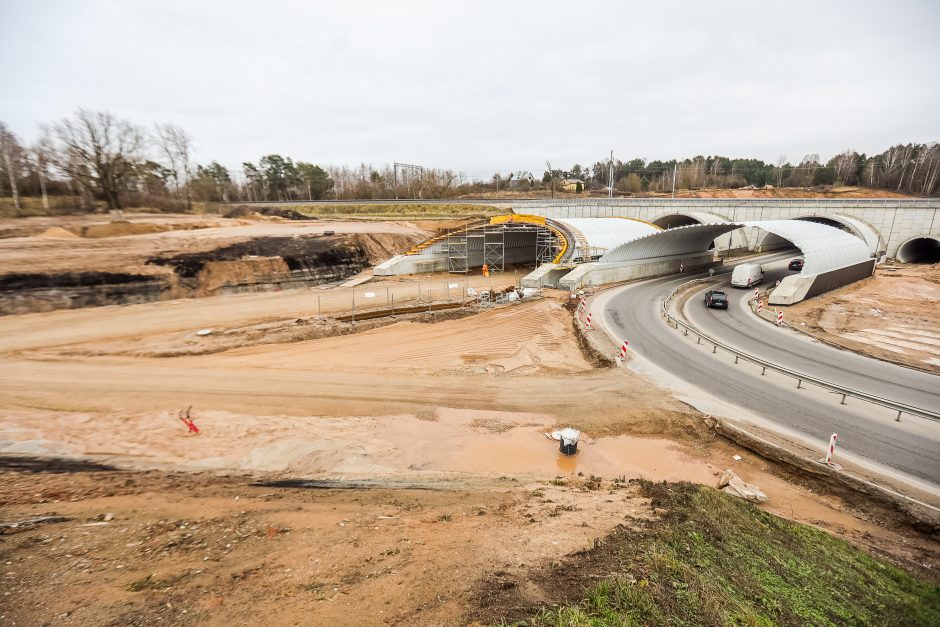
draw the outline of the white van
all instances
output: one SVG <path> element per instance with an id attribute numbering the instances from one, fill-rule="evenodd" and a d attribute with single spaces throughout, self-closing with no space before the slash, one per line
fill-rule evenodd
<path id="1" fill-rule="evenodd" d="M 735 267 L 732 273 L 731 282 L 731 286 L 749 288 L 760 283 L 764 277 L 764 272 L 762 266 L 757 263 L 744 263 Z"/>

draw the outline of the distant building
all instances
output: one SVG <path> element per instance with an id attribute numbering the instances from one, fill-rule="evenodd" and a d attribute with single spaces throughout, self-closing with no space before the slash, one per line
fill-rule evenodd
<path id="1" fill-rule="evenodd" d="M 578 186 L 580 185 L 581 192 L 585 189 L 585 185 L 583 181 L 579 179 L 564 179 L 562 182 L 562 190 L 568 192 L 578 192 Z"/>
<path id="2" fill-rule="evenodd" d="M 528 189 L 534 185 L 536 180 L 534 176 L 529 172 L 519 172 L 514 174 L 513 175 L 509 182 L 510 189 Z"/>

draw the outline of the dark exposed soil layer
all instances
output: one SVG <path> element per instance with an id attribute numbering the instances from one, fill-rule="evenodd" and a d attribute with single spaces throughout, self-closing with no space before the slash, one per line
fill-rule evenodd
<path id="1" fill-rule="evenodd" d="M 27 273 L 10 274 L 0 276 L 0 292 L 36 289 L 62 289 L 107 286 L 113 286 L 146 282 L 157 282 L 160 278 L 134 274 L 106 272 L 76 272 L 59 274 Z"/>
<path id="2" fill-rule="evenodd" d="M 22 273 L 0 276 L 0 315 L 111 305 L 135 304 L 178 298 L 209 296 L 221 294 L 302 288 L 341 280 L 357 273 L 370 265 L 369 243 L 340 236 L 301 236 L 297 237 L 258 237 L 207 251 L 150 257 L 139 273 L 104 272 Z"/>
<path id="3" fill-rule="evenodd" d="M 295 210 L 283 208 L 262 206 L 260 207 L 251 207 L 244 205 L 239 205 L 229 210 L 222 215 L 227 218 L 239 218 L 248 217 L 256 214 L 271 217 L 278 217 L 290 220 L 310 220 L 311 216 L 299 212 Z"/>
<path id="4" fill-rule="evenodd" d="M 328 267 L 349 265 L 358 267 L 357 272 L 368 265 L 367 253 L 362 247 L 338 237 L 310 236 L 301 237 L 262 237 L 222 247 L 211 251 L 150 258 L 147 263 L 172 267 L 177 275 L 184 278 L 196 278 L 209 262 L 241 260 L 246 257 L 282 258 L 291 271 L 298 270 L 316 271 Z"/>

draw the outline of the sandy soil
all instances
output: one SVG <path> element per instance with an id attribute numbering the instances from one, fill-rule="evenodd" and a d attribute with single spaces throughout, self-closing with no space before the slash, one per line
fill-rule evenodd
<path id="1" fill-rule="evenodd" d="M 508 273 L 494 278 L 429 275 L 371 281 L 355 287 L 237 295 L 0 317 L 0 523 L 41 515 L 65 516 L 67 521 L 7 530 L 0 538 L 0 558 L 5 564 L 0 624 L 224 624 L 257 622 L 344 624 L 463 624 L 479 580 L 550 565 L 558 556 L 589 547 L 616 525 L 655 514 L 624 480 L 637 477 L 710 483 L 728 466 L 770 495 L 767 510 L 829 530 L 902 563 L 938 566 L 936 545 L 899 528 L 885 511 L 860 511 L 838 498 L 815 493 L 757 457 L 714 437 L 707 419 L 626 368 L 593 369 L 581 352 L 558 294 L 488 309 L 467 317 L 416 315 L 381 328 L 317 338 L 287 332 L 352 307 L 381 308 L 393 302 L 458 302 L 467 290 L 511 285 L 516 278 Z M 77 241 L 142 248 L 169 236 L 189 238 L 228 227 Z M 570 424 L 586 433 L 577 457 L 563 457 L 544 432 Z M 190 436 L 175 414 L 191 404 L 200 433 Z M 32 461 L 32 456 L 106 463 L 122 470 L 103 470 L 84 463 Z M 319 490 L 269 482 L 295 479 L 320 480 Z M 293 224 L 263 223 L 256 228 L 296 228 Z M 20 238 L 39 247 L 53 238 Z M 361 228 L 387 228 L 372 221 Z"/>
<path id="2" fill-rule="evenodd" d="M 67 519 L 61 522 L 8 530 L 0 538 L 0 557 L 4 562 L 4 593 L 0 621 L 6 624 L 122 625 L 133 624 L 311 624 L 362 625 L 464 624 L 481 581 L 522 581 L 531 569 L 549 568 L 563 555 L 592 547 L 617 525 L 658 515 L 622 478 L 567 475 L 549 481 L 508 478 L 372 483 L 369 487 L 341 481 L 292 486 L 263 475 L 224 477 L 203 473 L 174 473 L 109 470 L 79 463 L 55 465 L 26 458 L 0 457 L 0 499 L 5 523 L 49 514 Z M 771 511 L 826 529 L 911 568 L 937 568 L 937 546 L 860 512 L 847 511 L 838 500 L 795 487 L 764 471 L 760 462 L 745 453 L 737 464 L 728 460 L 735 451 L 718 447 L 713 455 L 772 495 Z"/>
<path id="3" fill-rule="evenodd" d="M 880 265 L 875 276 L 788 308 L 787 314 L 792 325 L 824 340 L 867 355 L 935 372 L 940 372 L 940 265 L 899 265 Z"/>

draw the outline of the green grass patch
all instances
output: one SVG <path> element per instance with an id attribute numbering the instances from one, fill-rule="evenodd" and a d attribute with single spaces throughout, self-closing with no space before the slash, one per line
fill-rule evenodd
<path id="1" fill-rule="evenodd" d="M 863 625 L 940 625 L 940 589 L 815 528 L 789 522 L 716 490 L 691 484 L 656 484 L 642 482 L 641 491 L 667 513 L 660 519 L 640 524 L 640 530 L 622 528 L 582 558 L 561 566 L 540 585 L 549 591 L 582 583 L 583 600 L 534 613 L 515 624 L 555 626 L 647 625 L 805 625 L 828 626 Z M 597 583 L 597 571 L 609 575 Z"/>

